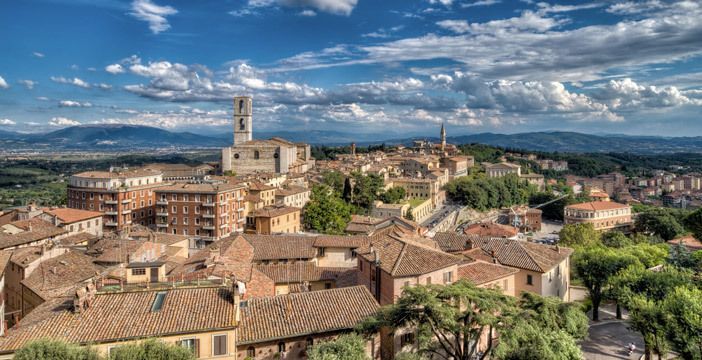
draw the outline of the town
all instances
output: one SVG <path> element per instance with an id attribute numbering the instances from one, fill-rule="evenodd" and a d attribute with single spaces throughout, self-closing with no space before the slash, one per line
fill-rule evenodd
<path id="1" fill-rule="evenodd" d="M 64 204 L 29 204 L 7 208 L 0 213 L 0 239 L 4 322 L 0 331 L 0 358 L 9 358 L 50 338 L 85 347 L 99 356 L 114 356 L 131 343 L 154 339 L 183 348 L 194 358 L 258 359 L 322 358 L 330 343 L 369 359 L 444 356 L 464 359 L 521 358 L 525 345 L 549 359 L 598 358 L 597 353 L 637 343 L 641 354 L 699 352 L 684 341 L 656 331 L 666 326 L 691 326 L 685 314 L 701 304 L 695 278 L 702 269 L 702 212 L 698 208 L 702 175 L 654 169 L 651 177 L 629 177 L 616 172 L 587 177 L 568 174 L 569 162 L 509 150 L 481 163 L 461 145 L 447 143 L 447 128 L 438 129 L 439 143 L 419 139 L 411 145 L 364 149 L 351 144 L 328 159 L 314 159 L 310 145 L 276 137 L 266 140 L 254 139 L 253 97 L 240 96 L 233 98 L 233 144 L 221 150 L 221 161 L 196 164 L 151 163 L 70 174 Z M 645 316 L 657 306 L 666 323 Z M 602 338 L 617 333 L 621 344 L 607 345 Z M 463 325 L 450 323 L 465 318 Z"/>

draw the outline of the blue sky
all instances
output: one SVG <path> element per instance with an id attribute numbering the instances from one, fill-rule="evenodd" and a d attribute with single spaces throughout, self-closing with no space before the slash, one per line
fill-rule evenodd
<path id="1" fill-rule="evenodd" d="M 702 5 L 701 1 L 621 0 L 541 2 L 521 0 L 275 0 L 198 1 L 134 0 L 24 0 L 3 2 L 0 9 L 0 130 L 28 132 L 47 131 L 78 124 L 109 123 L 137 124 L 210 134 L 230 132 L 231 98 L 239 93 L 254 96 L 254 131 L 295 131 L 330 130 L 348 133 L 378 134 L 379 138 L 436 133 L 443 122 L 451 135 L 485 132 L 510 133 L 547 130 L 659 135 L 702 135 Z"/>

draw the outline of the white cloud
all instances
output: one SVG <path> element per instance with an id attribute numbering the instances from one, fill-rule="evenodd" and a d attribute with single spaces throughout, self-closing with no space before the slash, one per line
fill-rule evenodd
<path id="1" fill-rule="evenodd" d="M 59 102 L 59 106 L 62 107 L 92 107 L 92 104 L 89 102 L 83 102 L 68 100 L 63 100 Z"/>
<path id="2" fill-rule="evenodd" d="M 97 84 L 92 84 L 96 87 L 102 90 L 108 90 L 112 89 L 112 85 L 107 84 L 103 83 L 95 83 Z"/>
<path id="3" fill-rule="evenodd" d="M 249 0 L 248 6 L 253 7 L 265 7 L 275 5 L 286 7 L 296 7 L 311 8 L 316 10 L 333 14 L 349 16 L 357 4 L 358 0 Z"/>
<path id="4" fill-rule="evenodd" d="M 469 23 L 465 20 L 444 20 L 437 22 L 437 25 L 443 28 L 451 31 L 455 33 L 461 34 L 466 33 L 470 31 L 470 27 Z"/>
<path id="5" fill-rule="evenodd" d="M 603 88 L 593 94 L 593 96 L 603 101 L 608 103 L 611 108 L 625 110 L 647 108 L 660 108 L 673 107 L 687 105 L 702 105 L 702 101 L 694 98 L 694 92 L 689 93 L 681 91 L 674 86 L 661 87 L 640 85 L 629 78 L 614 80 L 609 81 Z"/>
<path id="6" fill-rule="evenodd" d="M 31 54 L 35 57 L 40 58 L 44 58 L 45 56 L 45 54 L 38 52 L 34 52 Z"/>
<path id="7" fill-rule="evenodd" d="M 638 14 L 648 12 L 655 11 L 666 8 L 668 5 L 658 0 L 648 0 L 646 1 L 643 0 L 639 1 L 632 1 L 618 2 L 609 6 L 607 9 L 607 12 L 620 15 L 627 15 Z"/>
<path id="8" fill-rule="evenodd" d="M 51 80 L 58 83 L 69 84 L 83 88 L 90 88 L 90 84 L 79 78 L 75 77 L 74 78 L 56 77 L 53 76 L 49 78 L 51 79 Z"/>
<path id="9" fill-rule="evenodd" d="M 162 6 L 155 4 L 149 0 L 134 0 L 131 5 L 131 10 L 130 14 L 140 20 L 148 22 L 150 30 L 155 34 L 168 30 L 170 26 L 166 17 L 178 13 L 176 9 L 170 6 Z"/>
<path id="10" fill-rule="evenodd" d="M 440 4 L 449 7 L 453 4 L 453 0 L 429 0 L 429 3 L 433 5 L 436 4 Z"/>
<path id="11" fill-rule="evenodd" d="M 93 123 L 110 124 L 123 124 L 152 126 L 169 129 L 190 128 L 208 126 L 225 126 L 231 124 L 231 120 L 227 111 L 221 110 L 206 110 L 184 106 L 177 110 L 157 111 L 139 111 L 131 109 L 122 109 L 115 112 L 132 115 L 128 117 L 121 117 L 103 118 Z"/>
<path id="12" fill-rule="evenodd" d="M 312 10 L 307 9 L 302 11 L 298 14 L 301 16 L 309 17 L 313 17 L 317 15 L 317 13 L 316 12 Z"/>
<path id="13" fill-rule="evenodd" d="M 501 0 L 479 0 L 471 3 L 465 3 L 461 4 L 462 9 L 463 8 L 467 8 L 481 6 L 489 6 L 501 3 Z"/>
<path id="14" fill-rule="evenodd" d="M 37 82 L 30 80 L 23 79 L 16 81 L 20 84 L 24 86 L 28 89 L 32 90 L 37 83 Z"/>
<path id="15" fill-rule="evenodd" d="M 538 8 L 539 6 L 538 12 L 539 14 L 560 13 L 591 9 L 598 8 L 605 6 L 605 4 L 596 2 L 576 5 L 569 5 L 551 4 L 544 2 L 537 3 Z"/>
<path id="16" fill-rule="evenodd" d="M 112 64 L 105 67 L 105 71 L 112 74 L 117 74 L 124 73 L 125 71 L 122 65 L 118 64 Z"/>
<path id="17" fill-rule="evenodd" d="M 10 119 L 5 118 L 1 118 L 3 119 L 0 119 L 0 125 L 5 126 L 9 126 L 16 125 L 16 122 Z"/>
<path id="18" fill-rule="evenodd" d="M 0 78 L 0 88 L 5 89 L 9 88 L 9 86 L 5 80 L 1 75 Z"/>
<path id="19" fill-rule="evenodd" d="M 47 123 L 51 126 L 60 127 L 64 127 L 80 125 L 81 123 L 75 120 L 63 117 L 54 117 Z"/>

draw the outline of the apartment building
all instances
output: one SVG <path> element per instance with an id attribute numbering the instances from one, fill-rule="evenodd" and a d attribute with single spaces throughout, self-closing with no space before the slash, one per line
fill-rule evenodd
<path id="1" fill-rule="evenodd" d="M 235 232 L 243 232 L 246 220 L 244 199 L 246 188 L 243 183 L 232 184 L 188 183 L 178 183 L 170 185 L 165 185 L 155 190 L 156 196 L 156 227 L 159 232 L 181 235 L 191 235 L 214 239 L 218 239 Z"/>
<path id="2" fill-rule="evenodd" d="M 265 207 L 255 211 L 249 217 L 247 222 L 249 226 L 249 232 L 260 234 L 291 233 L 296 233 L 302 230 L 301 219 L 301 209 L 299 208 L 281 205 L 274 205 Z"/>
<path id="3" fill-rule="evenodd" d="M 564 224 L 591 223 L 596 230 L 602 230 L 621 229 L 626 230 L 632 226 L 631 206 L 615 202 L 603 201 L 596 201 L 570 205 L 566 206 L 564 210 Z"/>
<path id="4" fill-rule="evenodd" d="M 66 230 L 68 236 L 74 235 L 83 232 L 91 234 L 100 237 L 103 233 L 103 213 L 96 211 L 82 210 L 67 208 L 48 208 L 38 217 L 44 220 Z"/>
<path id="5" fill-rule="evenodd" d="M 503 163 L 493 164 L 489 164 L 485 165 L 485 169 L 488 176 L 490 178 L 502 177 L 507 175 L 512 174 L 519 176 L 521 176 L 521 167 L 522 166 L 510 163 L 504 162 Z"/>
<path id="6" fill-rule="evenodd" d="M 276 190 L 275 195 L 275 203 L 291 207 L 302 208 L 309 202 L 311 193 L 311 189 L 297 186 L 291 186 L 287 188 L 280 188 Z"/>
<path id="7" fill-rule="evenodd" d="M 89 171 L 70 176 L 67 193 L 67 204 L 69 208 L 102 212 L 103 216 L 103 227 L 108 230 L 120 230 L 129 225 L 134 224 L 149 225 L 153 224 L 155 208 L 155 190 L 163 185 L 161 171 L 148 169 L 123 169 L 112 171 Z"/>
<path id="8" fill-rule="evenodd" d="M 474 156 L 456 156 L 454 157 L 442 157 L 440 160 L 441 167 L 448 169 L 450 178 L 454 178 L 468 175 L 468 169 L 474 166 Z"/>

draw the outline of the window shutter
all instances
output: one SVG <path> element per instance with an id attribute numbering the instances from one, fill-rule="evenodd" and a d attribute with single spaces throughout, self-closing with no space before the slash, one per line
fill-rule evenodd
<path id="1" fill-rule="evenodd" d="M 199 339 L 195 339 L 194 342 L 194 353 L 196 358 L 199 358 L 200 356 L 200 341 Z"/>

